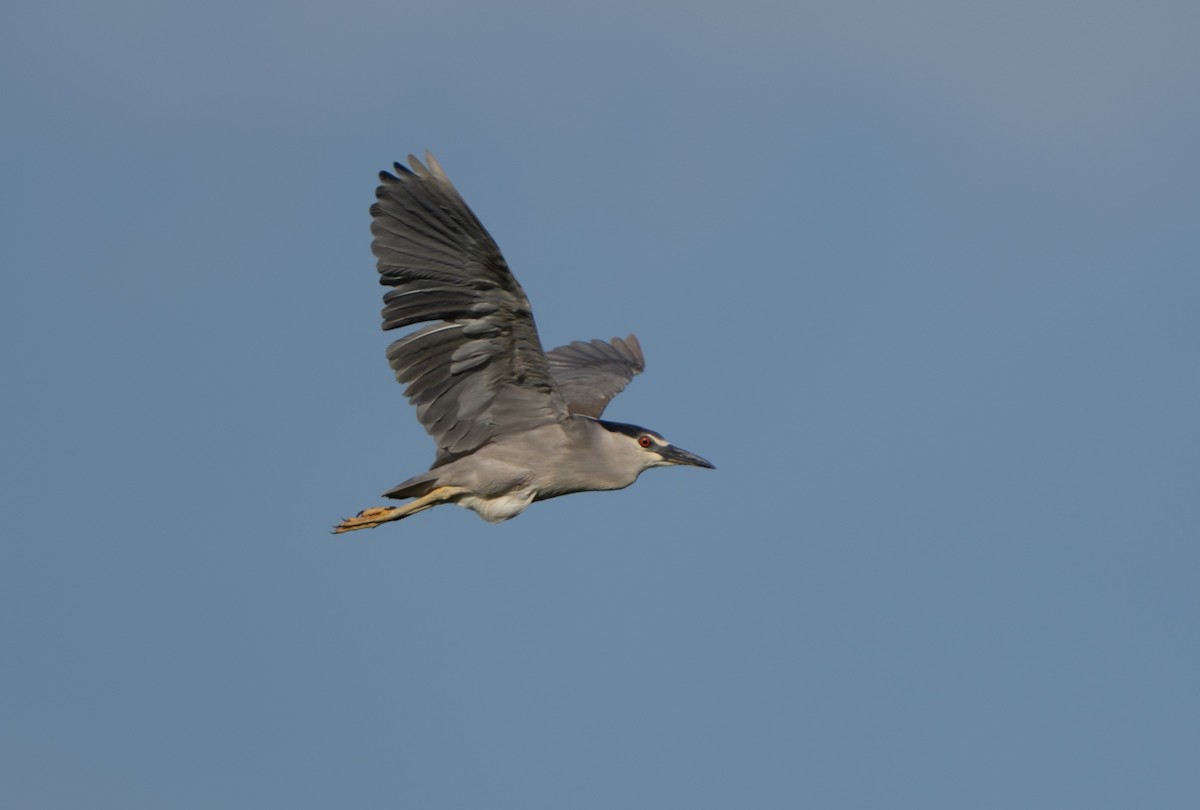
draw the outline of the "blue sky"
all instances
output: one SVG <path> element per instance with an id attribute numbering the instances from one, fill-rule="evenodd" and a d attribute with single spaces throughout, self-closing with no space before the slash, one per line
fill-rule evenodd
<path id="1" fill-rule="evenodd" d="M 614 3 L 574 9 L 555 3 L 9 3 L 0 15 L 3 362 L 6 378 L 0 564 L 0 777 L 6 805 L 25 808 L 630 807 L 1192 808 L 1200 795 L 1199 548 L 1200 157 L 1200 14 L 1191 3 Z M 333 538 L 326 529 L 428 464 L 434 452 L 386 367 L 367 214 L 379 168 L 429 147 L 497 240 L 532 300 L 545 344 L 638 333 L 649 367 L 608 410 L 612 419 L 649 425 L 719 469 L 651 471 L 627 491 L 553 499 L 498 527 L 447 507 L 374 531 Z"/>

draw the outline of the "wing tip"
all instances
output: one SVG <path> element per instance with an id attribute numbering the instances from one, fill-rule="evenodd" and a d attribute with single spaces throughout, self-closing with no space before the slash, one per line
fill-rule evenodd
<path id="1" fill-rule="evenodd" d="M 635 334 L 631 333 L 624 339 L 614 336 L 611 343 L 630 358 L 634 363 L 633 369 L 635 374 L 639 374 L 645 370 L 645 359 L 641 345 Z"/>

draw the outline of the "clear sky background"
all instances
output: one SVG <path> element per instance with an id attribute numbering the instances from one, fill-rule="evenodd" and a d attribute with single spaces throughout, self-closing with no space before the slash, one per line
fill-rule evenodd
<path id="1" fill-rule="evenodd" d="M 0 469 L 0 803 L 11 808 L 1107 808 L 1200 806 L 1200 379 L 1200 6 L 1192 2 L 605 2 L 17 2 L 0 11 L 0 246 L 4 425 Z M 652 470 L 627 491 L 551 500 L 498 527 L 451 507 L 343 538 L 326 531 L 432 461 L 433 449 L 387 369 L 368 223 L 377 169 L 430 147 L 498 242 L 531 298 L 545 344 L 637 332 L 649 367 L 608 410 L 713 460 L 718 470 Z"/>

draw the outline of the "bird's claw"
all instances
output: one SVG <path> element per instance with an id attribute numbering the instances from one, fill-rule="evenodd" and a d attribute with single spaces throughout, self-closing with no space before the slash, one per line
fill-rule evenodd
<path id="1" fill-rule="evenodd" d="M 345 518 L 333 529 L 333 533 L 342 533 L 356 530 L 376 527 L 388 521 L 391 518 L 380 518 L 398 509 L 398 507 L 390 506 L 374 507 L 362 510 L 354 517 Z"/>

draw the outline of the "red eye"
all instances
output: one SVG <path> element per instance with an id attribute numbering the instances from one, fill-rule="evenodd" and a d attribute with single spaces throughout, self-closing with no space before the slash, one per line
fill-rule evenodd
<path id="1" fill-rule="evenodd" d="M 641 435 L 638 440 L 638 444 L 643 448 L 649 448 L 652 444 L 651 438 L 647 435 Z"/>

